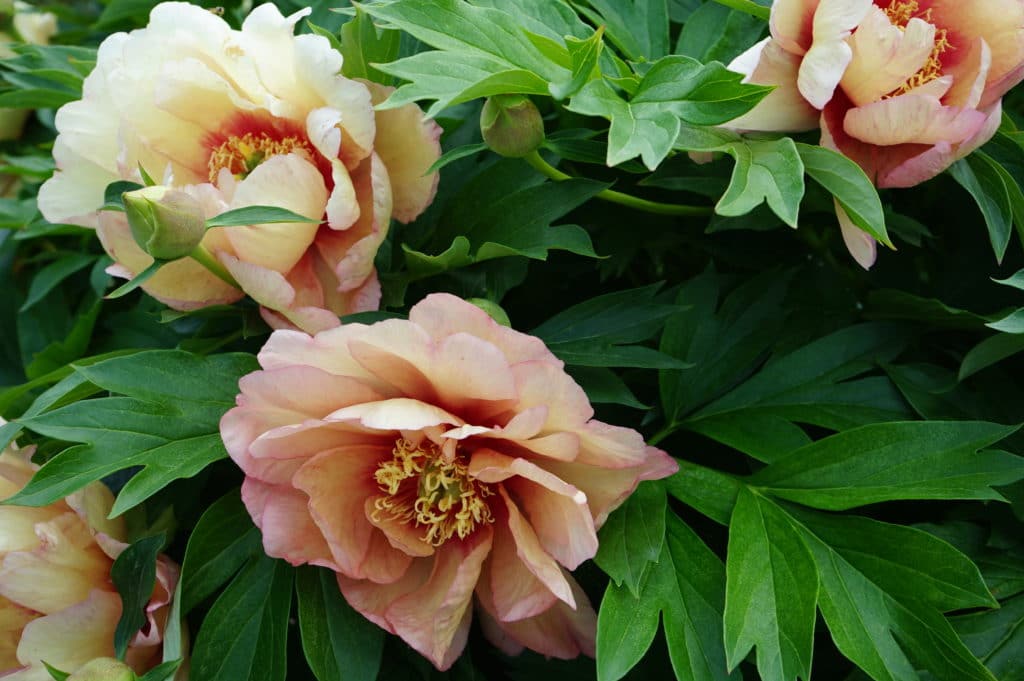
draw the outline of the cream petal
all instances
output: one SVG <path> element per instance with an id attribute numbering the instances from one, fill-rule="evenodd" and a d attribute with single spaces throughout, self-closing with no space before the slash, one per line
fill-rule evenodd
<path id="1" fill-rule="evenodd" d="M 847 134 L 863 142 L 881 146 L 890 146 L 909 143 L 922 144 L 936 144 L 942 142 L 950 144 L 958 144 L 973 136 L 983 125 L 987 117 L 979 111 L 944 106 L 936 99 L 923 96 L 903 95 L 852 109 L 846 115 L 843 128 Z"/>
<path id="2" fill-rule="evenodd" d="M 841 80 L 841 84 L 848 97 L 858 106 L 868 104 L 901 87 L 928 62 L 934 49 L 936 32 L 935 26 L 917 18 L 911 19 L 904 30 L 892 24 L 887 15 L 876 5 L 870 11 L 851 38 L 852 59 Z"/>
<path id="3" fill-rule="evenodd" d="M 16 652 L 24 627 L 33 620 L 39 617 L 39 613 L 23 607 L 7 599 L 0 597 L 0 674 L 0 678 L 7 678 L 7 674 L 22 665 L 17 658 Z"/>
<path id="4" fill-rule="evenodd" d="M 981 100 L 992 64 L 992 56 L 991 51 L 984 39 L 980 38 L 973 43 L 966 47 L 967 53 L 961 61 L 961 71 L 954 80 L 943 101 L 946 105 L 970 108 L 976 108 Z"/>
<path id="5" fill-rule="evenodd" d="M 780 43 L 785 50 L 801 57 L 811 46 L 813 38 L 814 14 L 819 5 L 819 0 L 776 0 L 772 4 L 770 14 L 770 29 L 772 37 Z"/>
<path id="6" fill-rule="evenodd" d="M 374 150 L 387 167 L 394 196 L 394 218 L 406 224 L 418 217 L 432 201 L 436 193 L 439 177 L 439 172 L 426 172 L 441 155 L 440 137 L 443 130 L 435 122 L 426 118 L 417 104 L 409 103 L 399 108 L 376 111 L 376 135 L 374 139 Z M 364 80 L 371 93 L 374 105 L 384 101 L 394 89 Z"/>
<path id="7" fill-rule="evenodd" d="M 835 210 L 841 229 L 844 242 L 849 252 L 856 262 L 866 270 L 870 269 L 877 257 L 877 244 L 875 239 L 856 226 L 837 200 L 835 200 Z"/>
<path id="8" fill-rule="evenodd" d="M 114 657 L 113 637 L 116 626 L 121 614 L 121 599 L 115 592 L 96 589 L 92 591 L 81 601 L 67 608 L 32 621 L 26 626 L 18 647 L 17 655 L 22 664 L 40 667 L 43 660 L 57 669 L 74 670 L 89 661 L 98 657 Z"/>
<path id="9" fill-rule="evenodd" d="M 818 109 L 823 109 L 832 96 L 852 58 L 852 50 L 846 40 L 865 17 L 873 5 L 872 0 L 821 0 L 814 14 L 813 25 L 813 43 L 802 61 L 798 77 L 798 88 L 805 99 Z"/>
<path id="10" fill-rule="evenodd" d="M 462 419 L 436 406 L 408 398 L 394 398 L 376 402 L 359 404 L 340 409 L 327 416 L 325 420 L 332 421 L 355 421 L 367 428 L 388 431 L 415 431 L 439 425 L 462 425 Z"/>
<path id="11" fill-rule="evenodd" d="M 818 112 L 801 94 L 797 86 L 797 82 L 801 59 L 783 48 L 777 41 L 765 39 L 738 57 L 729 65 L 729 69 L 747 74 L 745 82 L 776 87 L 747 114 L 728 122 L 727 127 L 738 130 L 761 131 L 796 131 L 811 130 L 817 126 Z"/>

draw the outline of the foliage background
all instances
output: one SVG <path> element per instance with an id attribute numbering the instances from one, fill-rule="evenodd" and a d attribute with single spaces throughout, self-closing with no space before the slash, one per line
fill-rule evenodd
<path id="1" fill-rule="evenodd" d="M 522 160 L 502 159 L 481 148 L 478 98 L 436 108 L 447 156 L 437 201 L 418 222 L 393 229 L 377 260 L 385 288 L 385 310 L 362 320 L 401 313 L 430 291 L 499 302 L 516 328 L 540 335 L 567 364 L 607 422 L 636 427 L 683 462 L 683 472 L 665 483 L 646 483 L 603 529 L 598 559 L 581 567 L 578 577 L 601 610 L 597 660 L 547 661 L 534 655 L 504 658 L 474 630 L 466 655 L 445 675 L 347 609 L 327 574 L 263 558 L 257 532 L 236 498 L 241 475 L 225 457 L 216 426 L 268 332 L 251 305 L 176 313 L 140 293 L 106 301 L 108 260 L 90 230 L 44 222 L 33 204 L 38 185 L 52 170 L 53 108 L 76 97 L 98 42 L 110 32 L 144 25 L 152 0 L 39 3 L 62 19 L 54 49 L 25 48 L 5 64 L 1 106 L 37 108 L 22 138 L 2 144 L 0 176 L 10 188 L 0 213 L 0 415 L 19 421 L 0 428 L 1 440 L 37 443 L 48 465 L 19 500 L 43 504 L 100 477 L 116 490 L 137 539 L 166 532 L 170 554 L 185 565 L 179 608 L 192 627 L 192 679 L 372 679 L 513 679 L 793 679 L 810 673 L 826 679 L 1024 679 L 1024 467 L 1019 427 L 1024 413 L 1024 273 L 1020 238 L 1024 209 L 1024 97 L 1019 89 L 1006 99 L 1007 119 L 999 136 L 978 155 L 920 188 L 883 193 L 884 223 L 898 251 L 884 251 L 868 273 L 845 254 L 827 190 L 793 169 L 791 141 L 739 141 L 729 151 L 770 173 L 748 179 L 728 216 L 658 216 L 592 199 L 607 185 L 651 199 L 710 206 L 731 189 L 734 161 L 728 154 L 703 167 L 670 149 L 646 166 L 620 148 L 626 162 L 606 168 L 608 121 L 579 113 L 587 107 L 536 95 L 549 135 L 544 156 L 583 181 L 551 182 Z M 605 56 L 618 52 L 639 75 L 668 53 L 725 63 L 767 32 L 752 3 L 690 0 L 593 0 L 575 4 L 586 22 L 606 26 Z M 406 33 L 374 31 L 367 16 L 333 12 L 337 2 L 316 2 L 306 29 L 339 36 L 350 67 L 419 54 L 429 47 Z M 413 79 L 411 97 L 460 99 L 407 64 L 383 70 Z M 534 29 L 535 13 L 560 3 L 479 1 Z M 237 2 L 205 2 L 237 24 L 247 9 Z M 400 17 L 369 5 L 366 10 L 422 37 Z M 371 67 L 359 74 L 390 82 L 392 77 Z M 305 4 L 278 0 L 285 13 Z"/>

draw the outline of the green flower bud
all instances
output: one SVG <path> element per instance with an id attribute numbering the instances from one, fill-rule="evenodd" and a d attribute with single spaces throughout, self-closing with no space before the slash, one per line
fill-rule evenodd
<path id="1" fill-rule="evenodd" d="M 168 261 L 188 256 L 202 240 L 206 230 L 204 213 L 198 201 L 184 192 L 161 186 L 152 186 L 124 193 L 122 198 L 132 235 L 139 246 L 156 260 Z"/>
<path id="2" fill-rule="evenodd" d="M 135 681 L 136 677 L 132 669 L 118 660 L 111 658 L 97 658 L 85 664 L 69 677 L 66 681 Z"/>
<path id="3" fill-rule="evenodd" d="M 482 110 L 480 121 L 482 136 L 487 145 L 495 152 L 503 156 L 517 158 L 523 157 L 538 149 L 545 139 L 544 124 L 538 109 L 528 97 L 521 95 L 498 95 L 487 99 Z"/>
<path id="4" fill-rule="evenodd" d="M 511 327 L 511 323 L 507 314 L 501 306 L 491 300 L 480 298 L 470 298 L 465 300 L 476 306 L 484 311 L 493 319 L 500 324 L 507 327 Z"/>

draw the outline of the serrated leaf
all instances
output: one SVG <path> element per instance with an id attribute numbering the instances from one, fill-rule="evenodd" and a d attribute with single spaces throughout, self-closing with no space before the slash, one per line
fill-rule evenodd
<path id="1" fill-rule="evenodd" d="M 151 598 L 156 580 L 156 564 L 157 558 L 165 542 L 163 533 L 138 540 L 126 548 L 114 562 L 111 568 L 111 579 L 119 594 L 122 604 L 122 612 L 114 633 L 114 646 L 116 657 L 123 661 L 129 644 L 147 621 L 146 607 Z"/>
<path id="2" fill-rule="evenodd" d="M 196 639 L 191 659 L 190 680 L 195 681 L 282 681 L 286 678 L 288 628 L 293 588 L 293 569 L 283 561 L 259 556 L 250 560 L 213 605 L 204 619 Z"/>
<path id="3" fill-rule="evenodd" d="M 594 559 L 600 568 L 619 586 L 625 585 L 635 597 L 639 597 L 639 590 L 642 579 L 652 564 L 658 561 L 665 539 L 666 494 L 662 485 L 652 481 L 641 483 L 622 505 L 611 514 L 600 531 L 598 551 Z"/>
<path id="4" fill-rule="evenodd" d="M 335 573 L 328 570 L 306 566 L 299 569 L 296 576 L 299 618 L 303 649 L 308 663 L 319 681 L 334 681 L 339 678 L 348 681 L 376 681 L 380 667 L 384 641 L 384 631 L 350 606 L 341 594 Z"/>
<path id="5" fill-rule="evenodd" d="M 116 515 L 138 504 L 177 478 L 193 476 L 211 462 L 226 456 L 219 434 L 219 419 L 233 405 L 238 377 L 256 368 L 252 356 L 233 354 L 205 358 L 179 351 L 148 351 L 75 368 L 76 372 L 101 389 L 122 395 L 78 402 L 21 420 L 21 424 L 44 435 L 82 444 L 71 447 L 47 462 L 24 488 L 7 502 L 29 505 L 45 505 L 111 473 L 134 466 L 145 466 L 123 488 L 111 512 Z"/>
<path id="6" fill-rule="evenodd" d="M 734 669 L 755 647 L 758 671 L 763 681 L 792 681 L 797 678 L 808 681 L 810 676 L 818 585 L 818 577 L 810 551 L 785 514 L 773 502 L 747 489 L 742 489 L 737 499 L 730 522 L 728 552 L 726 562 L 726 593 L 724 613 L 725 646 L 729 669 Z"/>
<path id="7" fill-rule="evenodd" d="M 750 478 L 750 482 L 779 497 L 817 508 L 839 510 L 885 501 L 903 499 L 956 499 L 999 500 L 1003 498 L 991 487 L 1008 484 L 1024 477 L 1024 458 L 1004 452 L 983 449 L 1000 441 L 1018 430 L 1018 426 L 966 421 L 927 421 L 872 424 L 839 433 L 810 444 L 776 461 Z"/>
<path id="8" fill-rule="evenodd" d="M 755 106 L 767 93 L 766 88 L 742 83 L 742 75 L 730 72 L 720 63 L 703 64 L 691 58 L 675 55 L 660 59 L 651 66 L 628 101 L 618 94 L 607 80 L 593 80 L 571 98 L 567 108 L 578 113 L 602 117 L 611 121 L 608 144 L 607 165 L 614 166 L 639 156 L 650 170 L 654 170 L 674 147 L 683 121 L 695 125 L 717 125 L 742 115 Z"/>

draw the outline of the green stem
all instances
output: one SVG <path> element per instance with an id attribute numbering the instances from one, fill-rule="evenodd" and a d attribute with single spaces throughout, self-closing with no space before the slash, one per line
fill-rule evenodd
<path id="1" fill-rule="evenodd" d="M 749 0 L 712 0 L 719 4 L 732 9 L 749 14 L 765 21 L 769 20 L 770 16 L 770 8 L 758 4 Z"/>
<path id="2" fill-rule="evenodd" d="M 657 446 L 658 444 L 677 430 L 679 426 L 674 423 L 669 423 L 647 441 L 650 446 Z"/>
<path id="3" fill-rule="evenodd" d="M 230 273 L 205 247 L 199 244 L 188 256 L 205 267 L 210 272 L 229 285 L 239 289 L 243 289 Z"/>
<path id="4" fill-rule="evenodd" d="M 633 208 L 645 212 L 662 215 L 681 216 L 702 216 L 712 214 L 712 207 L 706 207 L 664 203 L 647 200 L 612 190 L 604 190 L 596 195 L 599 199 Z M 545 176 L 557 181 L 562 181 L 574 178 L 547 163 L 535 150 L 523 159 Z"/>

